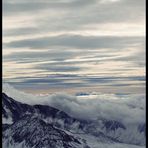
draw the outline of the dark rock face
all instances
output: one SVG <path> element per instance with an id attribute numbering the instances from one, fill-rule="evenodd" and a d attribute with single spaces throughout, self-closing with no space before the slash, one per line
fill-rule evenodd
<path id="1" fill-rule="evenodd" d="M 75 138 L 71 135 L 69 135 L 63 131 L 54 127 L 53 125 L 45 123 L 42 119 L 40 119 L 37 117 L 29 115 L 26 115 L 13 124 L 9 126 L 10 127 L 4 130 L 3 138 L 8 139 L 11 137 L 13 142 L 15 143 L 19 143 L 24 142 L 26 146 L 31 148 L 32 147 L 39 148 L 48 147 L 46 146 L 53 148 L 51 147 L 66 148 L 75 148 L 80 147 L 81 144 L 80 140 L 79 140 Z"/>
<path id="2" fill-rule="evenodd" d="M 109 121 L 104 121 L 104 127 L 108 130 L 113 130 L 114 131 L 118 129 L 119 128 L 124 129 L 125 131 L 126 128 L 123 124 L 117 121 L 111 120 Z"/>
<path id="3" fill-rule="evenodd" d="M 146 124 L 144 123 L 142 124 L 140 124 L 138 128 L 138 129 L 140 133 L 144 132 L 146 135 L 145 130 L 146 132 Z"/>
<path id="4" fill-rule="evenodd" d="M 3 117 L 8 118 L 10 115 L 11 117 L 14 122 L 21 118 L 22 115 L 28 111 L 28 112 L 32 112 L 32 113 L 34 112 L 32 107 L 26 104 L 23 104 L 14 100 L 6 95 L 7 94 L 2 93 L 2 113 Z"/>
<path id="5" fill-rule="evenodd" d="M 3 124 L 2 127 L 3 132 L 4 131 L 10 127 L 10 125 L 8 124 Z"/>

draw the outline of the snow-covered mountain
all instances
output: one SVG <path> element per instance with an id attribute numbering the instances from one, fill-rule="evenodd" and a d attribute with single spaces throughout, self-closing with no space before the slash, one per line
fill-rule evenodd
<path id="1" fill-rule="evenodd" d="M 43 148 L 53 147 L 54 148 L 85 148 L 92 147 L 94 142 L 95 147 L 98 148 L 102 145 L 109 144 L 104 147 L 112 146 L 110 145 L 117 144 L 113 147 L 135 147 L 144 147 L 145 143 L 145 123 L 141 122 L 141 124 L 137 125 L 130 124 L 126 125 L 125 124 L 115 120 L 109 120 L 101 118 L 96 120 L 88 120 L 84 119 L 76 118 L 60 110 L 55 108 L 48 105 L 39 105 L 41 104 L 31 105 L 27 104 L 17 101 L 3 93 L 2 96 L 2 106 L 3 128 L 3 148 L 14 148 L 18 147 L 25 148 L 30 148 L 34 147 Z"/>
<path id="2" fill-rule="evenodd" d="M 73 136 L 68 134 L 62 130 L 55 127 L 51 124 L 49 124 L 43 121 L 43 120 L 36 116 L 37 117 L 30 115 L 26 115 L 23 117 L 14 123 L 15 124 L 9 125 L 7 126 L 4 131 L 3 136 L 4 141 L 3 142 L 3 147 L 5 148 L 21 146 L 23 148 L 29 147 L 30 148 L 34 147 L 35 148 L 44 148 L 48 147 L 55 148 L 79 148 L 77 147 L 83 148 L 87 146 L 88 147 L 81 139 L 76 138 Z"/>
<path id="3" fill-rule="evenodd" d="M 71 119 L 72 120 L 68 115 L 54 108 L 46 106 L 42 106 L 38 105 L 32 106 L 25 104 L 23 104 L 19 102 L 14 100 L 3 93 L 2 96 L 2 102 L 3 108 L 2 106 L 3 127 L 3 147 L 6 148 L 12 148 L 10 147 L 17 148 L 15 147 L 24 148 L 45 148 L 49 147 L 54 148 L 89 148 L 84 140 L 76 137 L 71 134 L 69 134 L 65 131 L 43 120 L 49 117 L 53 119 L 54 121 L 54 118 L 61 119 L 65 119 L 65 122 Z"/>

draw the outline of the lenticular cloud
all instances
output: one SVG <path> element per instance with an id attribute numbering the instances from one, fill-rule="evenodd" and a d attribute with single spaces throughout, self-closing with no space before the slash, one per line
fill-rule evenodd
<path id="1" fill-rule="evenodd" d="M 142 122 L 145 122 L 145 95 L 141 94 L 137 94 L 121 95 L 112 94 L 92 93 L 87 95 L 81 96 L 76 96 L 68 94 L 60 93 L 56 93 L 51 95 L 45 96 L 37 96 L 30 94 L 25 93 L 17 90 L 8 84 L 3 84 L 3 92 L 14 99 L 23 103 L 26 103 L 31 105 L 38 104 L 49 105 L 53 107 L 57 108 L 67 113 L 72 116 L 77 118 L 90 120 L 103 119 L 107 119 L 116 120 L 122 122 L 126 124 L 130 123 L 134 124 L 138 124 Z"/>

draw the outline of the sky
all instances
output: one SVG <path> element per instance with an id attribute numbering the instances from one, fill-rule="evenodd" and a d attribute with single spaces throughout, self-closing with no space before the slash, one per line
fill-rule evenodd
<path id="1" fill-rule="evenodd" d="M 65 91 L 70 93 L 95 91 L 109 93 L 145 93 L 145 0 L 43 0 L 3 0 L 3 82 L 8 83 L 19 89 L 32 93 L 41 93 Z"/>

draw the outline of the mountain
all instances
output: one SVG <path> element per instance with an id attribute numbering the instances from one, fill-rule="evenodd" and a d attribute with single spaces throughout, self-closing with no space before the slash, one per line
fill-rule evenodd
<path id="1" fill-rule="evenodd" d="M 37 117 L 30 115 L 26 115 L 17 121 L 13 124 L 7 127 L 4 131 L 3 136 L 4 142 L 3 146 L 7 148 L 12 146 L 15 147 L 19 144 L 23 148 L 29 148 L 27 147 L 33 148 L 31 147 L 38 148 L 48 147 L 55 148 L 79 148 L 77 147 L 83 148 L 87 146 L 88 147 L 86 144 L 79 139 L 72 136 L 63 131 L 62 130 L 55 127 L 51 124 L 48 124 L 38 117 Z"/>
<path id="2" fill-rule="evenodd" d="M 71 119 L 68 115 L 63 112 L 51 107 L 47 106 L 42 106 L 38 105 L 32 106 L 25 104 L 23 104 L 19 102 L 14 100 L 3 93 L 2 96 L 2 106 L 3 128 L 3 147 L 6 148 L 13 147 L 13 148 L 17 147 L 26 148 L 33 148 L 31 147 L 38 148 L 50 147 L 57 148 L 89 148 L 83 139 L 72 136 L 74 135 L 69 134 L 63 130 L 56 127 L 52 124 L 48 123 L 44 121 L 44 117 L 50 117 L 54 119 L 56 117 L 57 119 L 64 118 L 66 122 Z M 73 121 L 74 123 L 74 118 Z"/>
<path id="3" fill-rule="evenodd" d="M 145 145 L 145 124 L 141 123 L 138 127 L 134 125 L 130 125 L 128 126 L 118 121 L 112 120 L 101 119 L 95 120 L 83 120 L 75 118 L 60 110 L 47 105 L 30 105 L 19 102 L 8 96 L 4 93 L 2 93 L 2 106 L 3 128 L 3 148 L 16 148 L 17 146 L 21 148 L 29 148 L 33 147 L 38 148 L 46 147 L 61 148 L 88 148 L 93 146 L 90 141 L 90 139 L 94 139 L 95 142 L 100 144 L 104 143 L 108 143 L 112 144 L 113 143 L 124 144 Z"/>
<path id="4" fill-rule="evenodd" d="M 72 120 L 73 123 L 76 120 L 74 119 L 69 116 L 64 112 L 50 106 L 42 105 L 33 105 L 33 106 L 26 104 L 24 104 L 14 100 L 6 95 L 5 93 L 2 93 L 2 107 L 3 105 L 2 110 L 3 118 L 4 118 L 6 122 L 8 119 L 9 118 L 14 122 L 21 118 L 24 114 L 38 114 L 39 116 L 43 116 L 43 118 L 51 117 L 52 119 L 56 118 L 57 119 L 65 119 L 65 122 L 67 122 L 71 120 Z"/>

